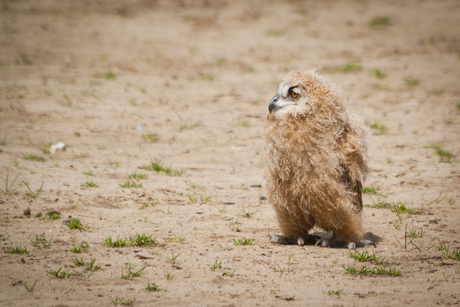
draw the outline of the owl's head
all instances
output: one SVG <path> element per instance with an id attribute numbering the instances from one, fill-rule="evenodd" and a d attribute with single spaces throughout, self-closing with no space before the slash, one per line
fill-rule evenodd
<path id="1" fill-rule="evenodd" d="M 335 89 L 337 89 L 328 79 L 319 75 L 314 71 L 293 71 L 288 74 L 280 84 L 278 88 L 278 94 L 273 97 L 269 105 L 269 111 L 273 116 L 278 117 L 284 114 L 312 113 L 307 111 L 316 111 L 320 104 L 325 103 L 324 99 Z"/>

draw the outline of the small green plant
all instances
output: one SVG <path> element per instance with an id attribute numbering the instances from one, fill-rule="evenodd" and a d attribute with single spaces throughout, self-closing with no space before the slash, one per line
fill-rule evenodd
<path id="1" fill-rule="evenodd" d="M 120 305 L 126 306 L 130 306 L 134 303 L 133 302 L 132 300 L 125 300 L 119 299 L 117 296 L 115 300 L 111 299 L 111 301 L 115 306 Z"/>
<path id="2" fill-rule="evenodd" d="M 436 286 L 438 285 L 436 284 L 434 284 L 437 278 L 435 278 L 427 289 L 427 290 L 431 290 Z"/>
<path id="3" fill-rule="evenodd" d="M 151 170 L 168 175 L 169 176 L 182 176 L 183 172 L 182 170 L 174 170 L 170 167 L 165 166 L 161 161 L 155 159 L 155 161 L 154 162 L 151 158 L 150 160 L 150 164 L 148 164 L 141 167 L 148 170 Z"/>
<path id="4" fill-rule="evenodd" d="M 453 194 L 449 199 L 448 197 L 448 201 L 449 205 L 453 206 L 454 205 L 455 205 L 456 200 L 455 202 L 455 197 Z"/>
<path id="5" fill-rule="evenodd" d="M 233 271 L 224 271 L 222 276 L 233 277 L 234 274 L 236 270 L 235 268 Z"/>
<path id="6" fill-rule="evenodd" d="M 77 273 L 71 274 L 73 275 L 81 277 L 86 281 L 88 281 L 90 277 L 95 273 L 93 272 L 87 275 L 84 274 L 79 272 L 75 272 Z"/>
<path id="7" fill-rule="evenodd" d="M 27 249 L 27 248 L 16 247 L 12 248 L 13 247 L 9 247 L 5 249 L 4 250 L 5 253 L 14 254 L 27 254 L 30 252 Z"/>
<path id="8" fill-rule="evenodd" d="M 87 223 L 86 225 L 82 223 L 81 222 L 78 218 L 69 217 L 71 218 L 64 224 L 71 229 L 73 229 L 84 230 L 88 228 L 88 227 Z"/>
<path id="9" fill-rule="evenodd" d="M 140 269 L 136 271 L 130 262 L 128 260 L 128 262 L 122 269 L 122 276 L 120 276 L 124 279 L 126 279 L 130 280 L 136 277 L 140 277 L 143 275 L 143 271 L 148 267 L 146 266 L 145 266 Z M 126 274 L 124 274 L 124 268 L 127 270 Z"/>
<path id="10" fill-rule="evenodd" d="M 195 184 L 189 181 L 187 181 L 186 184 L 188 185 L 193 189 L 198 189 L 202 188 L 202 185 L 200 184 Z"/>
<path id="11" fill-rule="evenodd" d="M 154 292 L 162 290 L 154 283 L 148 283 L 147 287 L 145 289 L 148 291 Z"/>
<path id="12" fill-rule="evenodd" d="M 86 270 L 91 271 L 96 271 L 100 269 L 101 269 L 101 264 L 95 264 L 96 260 L 96 258 L 91 258 L 91 260 L 89 264 L 87 265 Z"/>
<path id="13" fill-rule="evenodd" d="M 10 186 L 8 186 L 9 174 L 9 169 L 7 169 L 6 182 L 5 186 L 5 190 L 0 189 L 0 191 L 6 195 L 12 195 L 10 194 L 14 193 L 15 189 L 13 189 L 14 184 L 17 179 L 21 173 L 19 173 L 13 181 Z"/>
<path id="14" fill-rule="evenodd" d="M 239 232 L 241 231 L 239 227 L 239 223 L 240 224 L 238 221 L 234 221 L 234 223 L 232 220 L 228 226 L 232 231 Z"/>
<path id="15" fill-rule="evenodd" d="M 284 272 L 284 268 L 281 268 L 279 264 L 277 267 L 275 266 L 272 268 L 274 271 L 275 272 L 283 273 Z"/>
<path id="16" fill-rule="evenodd" d="M 99 73 L 94 75 L 95 78 L 101 78 L 111 80 L 116 79 L 116 78 L 115 74 L 111 71 L 107 72 L 109 73 Z"/>
<path id="17" fill-rule="evenodd" d="M 130 237 L 130 241 L 132 246 L 154 246 L 160 243 L 155 239 L 157 238 L 152 238 L 152 235 L 143 234 L 139 234 L 133 237 Z"/>
<path id="18" fill-rule="evenodd" d="M 425 235 L 425 231 L 422 229 L 418 230 L 418 231 L 415 229 L 409 229 L 408 232 L 408 236 L 412 238 L 420 238 L 424 236 Z"/>
<path id="19" fill-rule="evenodd" d="M 362 193 L 365 194 L 369 194 L 378 195 L 383 197 L 388 196 L 382 193 L 376 191 L 375 187 L 364 187 Z"/>
<path id="20" fill-rule="evenodd" d="M 406 250 L 407 249 L 408 241 L 409 236 L 408 238 L 407 227 L 407 222 L 405 225 L 404 241 L 404 245 L 397 239 L 395 235 L 393 235 L 403 250 Z"/>
<path id="21" fill-rule="evenodd" d="M 390 25 L 391 23 L 389 18 L 384 16 L 379 16 L 370 20 L 369 25 L 370 28 L 373 29 L 381 29 Z"/>
<path id="22" fill-rule="evenodd" d="M 378 69 L 376 69 L 371 72 L 372 76 L 373 76 L 379 79 L 382 79 L 386 77 L 386 74 L 382 72 Z"/>
<path id="23" fill-rule="evenodd" d="M 85 253 L 89 251 L 90 247 L 91 246 L 87 243 L 86 243 L 83 245 L 74 247 L 70 249 L 70 252 L 73 253 Z"/>
<path id="24" fill-rule="evenodd" d="M 234 245 L 238 246 L 241 245 L 253 245 L 255 239 L 244 238 L 242 239 L 238 238 L 240 239 L 233 239 Z"/>
<path id="25" fill-rule="evenodd" d="M 174 251 L 172 251 L 172 260 L 175 261 L 180 255 L 180 253 L 176 255 L 174 255 Z"/>
<path id="26" fill-rule="evenodd" d="M 447 250 L 445 254 L 445 258 L 448 259 L 453 259 L 459 261 L 460 261 L 460 250 L 458 247 L 457 250 L 453 250 L 450 254 L 449 252 L 449 248 L 447 248 Z"/>
<path id="27" fill-rule="evenodd" d="M 230 174 L 234 175 L 235 174 L 239 174 L 241 171 L 234 168 L 232 168 L 232 171 L 231 169 Z"/>
<path id="28" fill-rule="evenodd" d="M 420 81 L 419 79 L 407 78 L 405 80 L 406 86 L 411 87 L 413 87 L 419 85 Z"/>
<path id="29" fill-rule="evenodd" d="M 35 237 L 31 242 L 34 246 L 40 249 L 43 248 L 51 248 L 52 236 L 48 242 L 46 239 L 45 233 L 40 234 L 42 235 L 36 235 Z"/>
<path id="30" fill-rule="evenodd" d="M 151 206 L 153 207 L 159 204 L 159 202 L 145 202 L 143 203 L 144 207 L 148 208 L 147 207 Z"/>
<path id="31" fill-rule="evenodd" d="M 47 212 L 44 216 L 39 218 L 41 220 L 50 220 L 48 219 L 56 220 L 61 219 L 61 213 L 57 211 L 49 211 L 51 212 Z"/>
<path id="32" fill-rule="evenodd" d="M 119 247 L 130 246 L 130 243 L 128 239 L 124 238 L 117 238 L 117 240 L 115 241 L 113 241 L 111 236 L 109 236 L 105 238 L 104 244 L 105 246 L 110 247 Z"/>
<path id="33" fill-rule="evenodd" d="M 218 209 L 219 212 L 222 213 L 225 211 L 226 207 L 225 205 L 222 209 Z"/>
<path id="34" fill-rule="evenodd" d="M 375 187 L 364 187 L 362 193 L 365 194 L 369 193 L 373 194 L 377 194 Z"/>
<path id="35" fill-rule="evenodd" d="M 29 192 L 29 193 L 26 194 L 28 195 L 35 199 L 38 198 L 38 197 L 42 190 L 44 185 L 44 181 L 43 181 L 41 186 L 37 192 L 35 193 L 33 192 L 29 186 L 29 184 L 27 182 L 23 181 L 23 184 L 28 188 Z"/>
<path id="36" fill-rule="evenodd" d="M 244 120 L 240 120 L 242 121 L 238 121 L 237 125 L 243 127 L 249 127 L 249 125 L 248 121 Z"/>
<path id="37" fill-rule="evenodd" d="M 394 160 L 390 158 L 386 158 L 386 162 L 388 163 L 392 163 L 393 161 Z"/>
<path id="38" fill-rule="evenodd" d="M 117 161 L 113 161 L 108 159 L 108 161 L 110 165 L 111 166 L 115 168 L 120 166 L 121 164 L 121 162 Z"/>
<path id="39" fill-rule="evenodd" d="M 367 250 L 362 251 L 364 252 L 354 251 L 355 252 L 348 251 L 348 255 L 356 261 L 362 262 L 366 262 L 370 261 L 375 263 L 376 264 L 381 264 L 385 258 L 381 258 L 376 255 L 374 251 L 371 255 Z"/>
<path id="40" fill-rule="evenodd" d="M 214 75 L 208 73 L 202 72 L 200 74 L 200 78 L 203 80 L 209 81 L 213 81 L 215 79 Z"/>
<path id="41" fill-rule="evenodd" d="M 166 237 L 162 239 L 166 242 L 174 242 L 176 240 L 177 236 L 175 234 L 171 234 Z"/>
<path id="42" fill-rule="evenodd" d="M 338 296 L 344 291 L 342 290 L 338 290 L 336 291 L 330 290 L 326 292 L 324 290 L 323 293 L 329 295 L 334 295 Z"/>
<path id="43" fill-rule="evenodd" d="M 39 156 L 35 156 L 35 155 L 31 153 L 32 154 L 25 155 L 27 154 L 23 154 L 21 155 L 25 158 L 23 159 L 34 161 L 42 162 L 46 162 L 46 159 L 43 157 Z"/>
<path id="44" fill-rule="evenodd" d="M 443 191 L 441 191 L 437 198 L 436 197 L 433 201 L 433 203 L 437 204 L 439 203 L 447 197 L 447 194 L 443 195 Z"/>
<path id="45" fill-rule="evenodd" d="M 79 258 L 73 258 L 72 260 L 75 266 L 84 266 L 85 264 L 84 260 L 82 259 L 84 258 L 77 259 Z"/>
<path id="46" fill-rule="evenodd" d="M 119 184 L 120 187 L 125 188 L 141 188 L 143 187 L 142 183 L 136 183 L 135 181 L 131 180 L 132 181 L 128 180 L 126 182 L 125 180 L 123 184 Z"/>
<path id="47" fill-rule="evenodd" d="M 210 202 L 212 198 L 212 195 L 206 194 L 208 193 L 204 193 L 200 195 L 200 198 L 201 202 Z"/>
<path id="48" fill-rule="evenodd" d="M 371 205 L 367 204 L 363 205 L 366 207 L 382 209 L 383 208 L 389 209 L 392 208 L 392 205 L 387 202 L 387 200 L 389 197 L 389 195 L 385 194 L 378 194 L 377 197 L 377 199 L 375 199 L 371 197 L 370 198 L 373 204 Z"/>
<path id="49" fill-rule="evenodd" d="M 247 211 L 247 212 L 243 210 L 243 216 L 247 218 L 252 219 L 254 214 L 255 214 L 259 211 L 257 210 L 254 212 Z"/>
<path id="50" fill-rule="evenodd" d="M 440 251 L 445 250 L 449 250 L 449 246 L 444 245 L 442 242 L 439 242 L 437 249 Z"/>
<path id="51" fill-rule="evenodd" d="M 444 92 L 444 90 L 440 89 L 435 89 L 431 91 L 431 94 L 435 96 L 439 96 L 443 94 Z"/>
<path id="52" fill-rule="evenodd" d="M 362 69 L 362 65 L 360 64 L 347 64 L 343 66 L 335 67 L 335 69 L 334 70 L 338 72 L 343 72 L 345 73 L 359 71 Z"/>
<path id="53" fill-rule="evenodd" d="M 50 145 L 46 144 L 41 144 L 40 147 L 41 151 L 46 154 L 50 154 L 51 144 Z"/>
<path id="54" fill-rule="evenodd" d="M 33 292 L 36 285 L 36 283 L 34 283 L 34 285 L 29 287 L 26 283 L 23 283 L 24 286 L 28 292 Z"/>
<path id="55" fill-rule="evenodd" d="M 82 174 L 90 176 L 94 176 L 94 174 L 92 170 L 88 171 L 86 171 L 82 172 Z"/>
<path id="56" fill-rule="evenodd" d="M 169 281 L 173 280 L 174 278 L 174 276 L 170 273 L 169 272 L 165 274 L 165 278 Z"/>
<path id="57" fill-rule="evenodd" d="M 383 91 L 391 91 L 391 89 L 388 85 L 384 84 L 376 84 L 374 85 L 375 89 Z"/>
<path id="58" fill-rule="evenodd" d="M 423 242 L 422 242 L 419 244 L 418 245 L 414 239 L 413 241 L 409 233 L 407 233 L 407 238 L 408 236 L 409 241 L 413 247 L 414 248 L 420 253 L 424 252 L 429 250 L 435 246 L 435 244 L 432 244 L 432 245 L 425 248 L 423 248 Z"/>
<path id="59" fill-rule="evenodd" d="M 418 211 L 413 210 L 415 209 L 409 208 L 407 207 L 405 202 L 397 201 L 397 203 L 393 205 L 391 209 L 390 210 L 395 213 L 399 213 L 416 214 L 422 214 L 422 212 Z"/>
<path id="60" fill-rule="evenodd" d="M 387 275 L 395 277 L 395 276 L 399 276 L 401 275 L 400 271 L 393 268 L 385 268 L 381 267 L 369 269 L 368 267 L 357 268 L 354 266 L 347 266 L 349 267 L 342 266 L 348 274 L 370 275 Z"/>
<path id="61" fill-rule="evenodd" d="M 95 182 L 91 181 L 86 181 L 84 185 L 84 186 L 89 187 L 98 187 L 98 186 Z"/>
<path id="62" fill-rule="evenodd" d="M 117 237 L 117 240 L 113 241 L 112 237 L 110 236 L 106 237 L 105 242 L 104 240 L 104 245 L 108 247 L 116 247 L 135 246 L 139 247 L 140 246 L 154 246 L 158 244 L 158 242 L 156 238 L 152 238 L 152 235 L 143 234 L 139 234 L 128 238 L 130 239 Z"/>
<path id="63" fill-rule="evenodd" d="M 179 118 L 181 122 L 180 126 L 181 130 L 187 130 L 192 129 L 197 127 L 202 126 L 202 125 L 201 121 L 199 121 L 194 124 L 189 124 L 185 121 L 175 112 L 174 112 L 178 118 Z"/>
<path id="64" fill-rule="evenodd" d="M 428 146 L 425 146 L 425 148 L 431 148 L 435 149 L 435 151 L 436 155 L 440 156 L 440 162 L 446 162 L 448 163 L 452 162 L 456 162 L 456 160 L 452 160 L 452 158 L 456 156 L 452 154 L 452 153 L 448 151 L 442 150 L 442 146 L 438 145 L 432 145 Z"/>
<path id="65" fill-rule="evenodd" d="M 190 194 L 186 194 L 191 202 L 194 203 L 196 203 L 198 200 L 198 198 L 196 194 L 194 193 Z"/>
<path id="66" fill-rule="evenodd" d="M 130 174 L 127 176 L 131 179 L 136 179 L 138 180 L 143 179 L 147 179 L 148 177 L 148 175 L 147 174 L 133 173 L 131 174 Z"/>
<path id="67" fill-rule="evenodd" d="M 266 33 L 267 36 L 271 36 L 276 37 L 280 36 L 284 34 L 284 31 L 282 30 L 270 29 L 272 30 L 267 30 Z"/>
<path id="68" fill-rule="evenodd" d="M 389 128 L 384 125 L 379 123 L 376 120 L 374 123 L 370 125 L 370 128 L 376 129 L 373 132 L 374 135 L 380 135 L 385 134 L 388 130 L 389 132 Z"/>
<path id="69" fill-rule="evenodd" d="M 216 269 L 221 268 L 222 264 L 222 261 L 219 261 L 217 258 L 214 263 L 211 267 L 211 269 L 210 267 L 211 271 L 215 271 Z"/>
<path id="70" fill-rule="evenodd" d="M 157 133 L 151 133 L 147 134 L 143 134 L 142 136 L 145 141 L 156 142 L 158 141 L 158 137 Z"/>
<path id="71" fill-rule="evenodd" d="M 53 270 L 46 271 L 50 274 L 60 279 L 64 279 L 70 276 L 69 270 L 65 271 L 62 271 L 62 267 L 57 270 L 53 271 Z"/>

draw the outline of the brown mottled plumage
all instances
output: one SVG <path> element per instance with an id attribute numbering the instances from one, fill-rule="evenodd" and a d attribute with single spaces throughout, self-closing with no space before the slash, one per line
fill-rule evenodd
<path id="1" fill-rule="evenodd" d="M 344 244 L 359 244 L 364 241 L 361 223 L 362 199 L 362 183 L 369 169 L 367 163 L 367 130 L 362 121 L 348 113 L 347 102 L 341 89 L 329 80 L 313 71 L 289 73 L 279 86 L 278 94 L 272 100 L 269 107 L 270 113 L 267 118 L 265 163 L 269 199 L 276 212 L 282 236 L 277 239 L 279 243 L 313 243 L 317 241 L 307 233 L 316 225 L 333 234 L 332 241 Z M 323 240 L 322 245 L 329 245 L 328 240 Z"/>

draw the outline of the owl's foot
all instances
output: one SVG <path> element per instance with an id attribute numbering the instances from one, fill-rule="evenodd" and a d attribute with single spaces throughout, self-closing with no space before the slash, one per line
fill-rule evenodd
<path id="1" fill-rule="evenodd" d="M 320 239 L 320 238 L 314 235 L 308 235 L 305 237 L 288 237 L 280 235 L 270 235 L 269 233 L 268 237 L 270 237 L 270 242 L 275 243 L 283 245 L 301 245 L 299 246 L 306 245 L 315 245 Z"/>
<path id="2" fill-rule="evenodd" d="M 325 239 L 321 239 L 315 244 L 324 247 L 349 248 L 347 249 L 353 250 L 357 248 L 358 247 L 365 247 L 371 245 L 376 246 L 375 242 L 373 242 L 369 240 L 364 240 L 361 242 L 356 243 L 354 242 L 350 242 L 347 244 L 345 244 L 340 241 L 333 241 L 332 244 L 329 240 Z"/>

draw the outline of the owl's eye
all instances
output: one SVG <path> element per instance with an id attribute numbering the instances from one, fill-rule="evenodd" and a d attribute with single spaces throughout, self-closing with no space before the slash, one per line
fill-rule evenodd
<path id="1" fill-rule="evenodd" d="M 298 90 L 297 90 L 294 88 L 290 88 L 288 92 L 289 96 L 291 96 L 293 98 L 298 98 L 299 96 Z"/>

